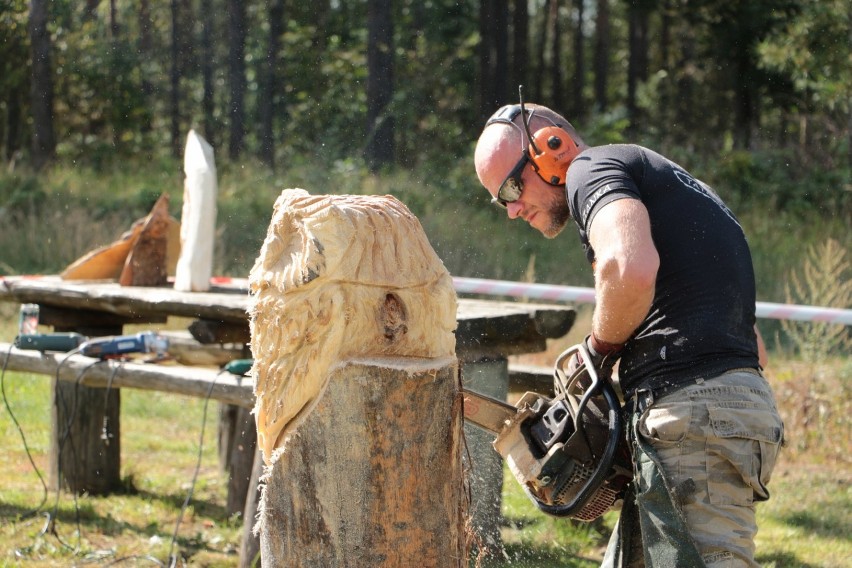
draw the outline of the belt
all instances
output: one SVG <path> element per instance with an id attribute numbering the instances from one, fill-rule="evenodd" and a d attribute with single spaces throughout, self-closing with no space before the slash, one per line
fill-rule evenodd
<path id="1" fill-rule="evenodd" d="M 628 398 L 632 403 L 632 407 L 629 412 L 636 412 L 641 414 L 656 401 L 679 390 L 684 387 L 703 383 L 726 374 L 738 372 L 747 372 L 759 376 L 763 376 L 758 370 L 751 368 L 736 368 L 710 378 L 688 381 L 682 383 L 667 385 L 656 388 L 641 386 L 637 387 Z"/>

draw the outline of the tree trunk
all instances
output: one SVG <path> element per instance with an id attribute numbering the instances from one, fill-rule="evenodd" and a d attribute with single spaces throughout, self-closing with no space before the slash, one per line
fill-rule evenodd
<path id="1" fill-rule="evenodd" d="M 236 514 L 242 515 L 245 511 L 248 495 L 252 480 L 252 472 L 256 450 L 257 432 L 254 419 L 248 408 L 236 407 L 235 424 L 228 462 L 228 490 L 226 502 L 226 514 L 230 517 Z"/>
<path id="2" fill-rule="evenodd" d="M 200 63 L 203 89 L 202 102 L 202 120 L 204 137 L 212 147 L 216 148 L 218 139 L 215 121 L 214 74 L 216 58 L 213 39 L 214 35 L 214 12 L 212 8 L 212 0 L 200 0 L 199 10 L 201 22 Z"/>
<path id="3" fill-rule="evenodd" d="M 140 53 L 140 57 L 143 62 L 147 61 L 154 57 L 153 50 L 153 40 L 151 34 L 153 23 L 151 19 L 150 6 L 149 0 L 140 0 L 137 15 L 139 31 L 138 48 Z M 146 107 L 140 128 L 143 133 L 151 132 L 153 127 L 152 122 L 152 113 L 148 109 L 154 102 L 154 86 L 143 63 L 141 78 L 141 89 L 146 103 Z"/>
<path id="4" fill-rule="evenodd" d="M 77 494 L 106 495 L 118 489 L 121 485 L 120 472 L 120 453 L 121 443 L 120 420 L 120 389 L 82 386 L 76 382 L 71 383 L 53 378 L 52 427 L 50 465 L 50 485 L 55 488 L 65 488 Z M 122 327 L 69 329 L 55 326 L 56 331 L 76 331 L 87 336 L 121 335 Z"/>
<path id="5" fill-rule="evenodd" d="M 545 0 L 541 12 L 540 31 L 538 35 L 538 42 L 535 48 L 535 52 L 534 65 L 535 63 L 534 84 L 531 96 L 538 100 L 544 100 L 544 78 L 546 74 L 546 55 L 547 37 L 549 26 L 549 21 L 550 7 L 551 0 Z"/>
<path id="6" fill-rule="evenodd" d="M 229 157 L 233 160 L 237 159 L 243 151 L 245 130 L 244 115 L 244 95 L 246 88 L 245 63 L 244 58 L 246 35 L 246 8 L 243 0 L 228 0 L 228 21 L 230 104 L 228 115 L 230 119 L 229 140 Z"/>
<path id="7" fill-rule="evenodd" d="M 258 99 L 260 126 L 260 159 L 274 170 L 275 164 L 275 153 L 276 93 L 280 92 L 277 73 L 279 66 L 279 60 L 280 38 L 284 31 L 284 15 L 285 9 L 284 0 L 273 0 L 270 5 L 268 14 L 269 30 L 265 60 L 262 64 L 260 91 L 258 95 Z"/>
<path id="8" fill-rule="evenodd" d="M 585 112 L 584 96 L 583 95 L 585 88 L 585 36 L 583 28 L 585 19 L 584 10 L 584 0 L 575 0 L 576 15 L 577 15 L 574 39 L 574 74 L 572 84 L 572 99 L 573 116 L 575 120 L 581 118 Z"/>
<path id="9" fill-rule="evenodd" d="M 31 49 L 32 70 L 31 79 L 31 108 L 33 123 L 32 158 L 33 166 L 39 170 L 54 159 L 56 147 L 53 119 L 53 83 L 51 59 L 52 42 L 47 25 L 49 18 L 49 2 L 45 0 L 31 0 L 30 5 L 29 30 Z"/>
<path id="10" fill-rule="evenodd" d="M 97 10 L 101 0 L 86 0 L 85 5 L 83 11 L 83 21 L 95 21 L 97 18 Z"/>
<path id="11" fill-rule="evenodd" d="M 170 0 L 172 39 L 171 40 L 170 65 L 170 116 L 171 122 L 170 131 L 172 154 L 176 159 L 181 156 L 183 139 L 180 130 L 180 37 L 183 32 L 179 14 L 178 0 Z"/>
<path id="12" fill-rule="evenodd" d="M 117 15 L 116 0 L 110 0 L 109 7 L 109 23 L 110 35 L 111 39 L 115 40 L 119 37 L 120 31 Z"/>
<path id="13" fill-rule="evenodd" d="M 10 161 L 14 160 L 15 154 L 19 147 L 19 141 L 21 118 L 21 95 L 18 88 L 14 88 L 9 91 L 9 98 L 6 110 L 6 114 L 5 131 L 3 136 L 5 144 L 5 160 Z"/>
<path id="14" fill-rule="evenodd" d="M 333 372 L 325 394 L 288 444 L 287 450 L 268 468 L 260 515 L 260 547 L 264 565 L 296 567 L 337 566 L 342 567 L 467 566 L 464 541 L 463 489 L 461 459 L 461 420 L 457 369 L 445 359 L 443 365 L 431 366 L 429 360 L 410 359 L 401 365 L 399 360 L 372 359 L 368 362 L 352 362 Z"/>
<path id="15" fill-rule="evenodd" d="M 551 51 L 550 70 L 549 74 L 552 80 L 550 101 L 553 108 L 560 109 L 565 109 L 564 84 L 564 72 L 562 65 L 561 30 L 559 24 L 559 0 L 551 0 L 550 9 L 551 13 L 550 18 L 551 31 L 550 35 L 551 43 Z"/>
<path id="16" fill-rule="evenodd" d="M 367 111 L 366 142 L 364 154 L 369 169 L 374 172 L 389 164 L 393 163 L 395 155 L 394 140 L 394 122 L 393 111 L 389 107 L 394 93 L 393 30 L 394 26 L 391 0 L 368 0 L 368 36 L 367 59 L 368 70 L 367 87 Z"/>
<path id="17" fill-rule="evenodd" d="M 510 96 L 519 85 L 527 86 L 529 62 L 529 18 L 527 0 L 514 0 L 512 4 L 513 10 L 511 20 L 513 37 L 511 54 L 509 58 L 509 80 Z"/>
<path id="18" fill-rule="evenodd" d="M 597 8 L 594 64 L 595 78 L 594 82 L 595 98 L 595 106 L 600 111 L 606 110 L 608 106 L 608 89 L 610 34 L 610 11 L 609 0 L 597 0 Z"/>
<path id="19" fill-rule="evenodd" d="M 648 72 L 648 44 L 649 7 L 641 3 L 632 3 L 628 10 L 628 17 L 629 53 L 628 60 L 627 109 L 631 128 L 637 128 L 639 120 L 639 111 L 637 103 L 637 92 L 639 85 L 647 80 Z"/>
<path id="20" fill-rule="evenodd" d="M 509 66 L 508 47 L 509 42 L 508 33 L 508 0 L 495 0 L 495 37 L 496 45 L 494 65 L 494 103 L 492 111 L 497 107 L 515 99 L 515 95 L 508 92 L 508 70 Z"/>
<path id="21" fill-rule="evenodd" d="M 508 5 L 507 0 L 480 0 L 480 6 L 479 23 L 481 39 L 479 49 L 480 71 L 480 114 L 483 120 L 492 114 L 497 107 L 507 102 L 508 32 Z"/>
<path id="22" fill-rule="evenodd" d="M 302 190 L 285 190 L 277 201 L 267 236 L 249 279 L 252 290 L 251 320 L 258 441 L 267 465 L 259 518 L 260 547 L 265 566 L 466 566 L 461 397 L 455 352 L 456 302 L 451 278 L 429 243 L 419 223 L 402 204 L 391 196 L 311 196 Z"/>

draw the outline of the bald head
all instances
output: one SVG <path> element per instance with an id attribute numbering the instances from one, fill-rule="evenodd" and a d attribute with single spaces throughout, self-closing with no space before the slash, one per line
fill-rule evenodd
<path id="1" fill-rule="evenodd" d="M 530 144 L 519 113 L 510 124 L 506 121 L 494 122 L 484 129 L 477 142 L 474 158 L 475 168 L 480 182 L 493 197 L 497 197 L 499 189 L 511 173 L 516 181 L 514 186 L 522 188 L 516 199 L 503 201 L 510 219 L 522 218 L 548 238 L 553 238 L 561 232 L 571 216 L 563 188 L 551 184 L 534 171 L 529 162 L 523 163 L 524 148 Z M 529 128 L 532 133 L 546 127 L 559 126 L 572 137 L 581 151 L 587 148 L 568 121 L 550 109 L 537 105 L 526 105 L 530 122 Z"/>
<path id="2" fill-rule="evenodd" d="M 476 171 L 481 184 L 487 188 L 498 187 L 511 167 L 508 163 L 514 164 L 520 157 L 523 150 L 528 143 L 528 137 L 519 114 L 511 124 L 503 122 L 492 123 L 483 130 L 476 145 L 474 159 Z M 564 117 L 547 107 L 535 104 L 526 104 L 527 116 L 531 116 L 528 129 L 533 133 L 542 128 L 557 125 L 566 131 L 581 151 L 588 147 L 571 124 Z M 500 170 L 505 170 L 502 177 L 494 173 Z M 495 176 L 501 179 L 494 181 Z"/>
<path id="3" fill-rule="evenodd" d="M 523 137 L 520 131 L 507 124 L 493 124 L 484 129 L 477 143 L 474 158 L 475 168 L 480 182 L 486 189 L 497 188 L 511 168 L 513 163 L 520 159 L 523 149 Z"/>

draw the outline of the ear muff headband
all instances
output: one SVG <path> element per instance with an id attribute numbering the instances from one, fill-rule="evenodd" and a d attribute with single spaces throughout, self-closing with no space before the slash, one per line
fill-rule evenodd
<path id="1" fill-rule="evenodd" d="M 518 127 L 514 120 L 523 113 L 525 117 L 524 128 L 530 141 L 527 152 L 534 169 L 541 179 L 547 183 L 556 186 L 564 185 L 568 166 L 579 153 L 579 147 L 567 131 L 558 124 L 541 128 L 531 135 L 529 129 L 529 123 L 535 111 L 529 112 L 521 105 L 505 105 L 496 111 L 486 122 L 486 127 L 496 123 L 507 124 Z"/>

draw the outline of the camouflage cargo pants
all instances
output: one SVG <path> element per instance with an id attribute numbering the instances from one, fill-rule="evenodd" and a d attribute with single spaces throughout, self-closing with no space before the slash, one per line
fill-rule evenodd
<path id="1" fill-rule="evenodd" d="M 754 560 L 754 537 L 756 533 L 755 503 L 769 498 L 767 486 L 783 437 L 783 426 L 770 388 L 763 377 L 751 371 L 734 371 L 707 381 L 697 381 L 655 401 L 647 392 L 639 392 L 627 406 L 633 410 L 627 420 L 634 456 L 634 492 L 625 499 L 621 517 L 608 547 L 603 566 L 608 568 L 685 567 L 737 568 L 759 566 Z"/>

